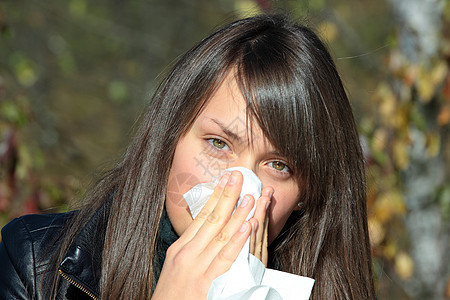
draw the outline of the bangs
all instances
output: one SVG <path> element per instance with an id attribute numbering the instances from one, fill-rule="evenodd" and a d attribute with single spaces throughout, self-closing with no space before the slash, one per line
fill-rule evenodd
<path id="1" fill-rule="evenodd" d="M 305 141 L 306 137 L 304 127 L 305 119 L 302 115 L 302 90 L 301 80 L 297 78 L 298 70 L 294 69 L 296 64 L 292 63 L 293 57 L 286 56 L 287 49 L 273 49 L 273 45 L 278 43 L 249 43 L 236 63 L 236 80 L 247 103 L 247 121 L 249 126 L 255 120 L 265 136 L 275 148 L 287 161 L 293 170 L 294 175 L 300 179 L 308 168 L 307 150 Z"/>

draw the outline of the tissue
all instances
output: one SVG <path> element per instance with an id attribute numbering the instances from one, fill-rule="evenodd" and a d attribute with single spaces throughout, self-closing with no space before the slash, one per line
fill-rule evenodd
<path id="1" fill-rule="evenodd" d="M 218 183 L 220 176 L 214 177 L 210 183 L 202 183 L 195 186 L 193 188 L 183 195 L 187 203 L 190 210 L 191 214 L 194 219 L 199 213 L 205 204 L 206 204 L 213 192 L 215 187 Z M 240 167 L 236 167 L 234 168 L 230 168 L 224 171 L 232 172 L 232 171 L 236 170 L 241 172 L 243 176 L 243 184 L 241 190 L 240 195 L 235 208 L 239 206 L 242 200 L 243 196 L 249 194 L 253 196 L 256 201 L 261 195 L 262 186 L 261 182 L 254 172 L 246 168 Z M 249 220 L 253 216 L 256 206 L 256 202 L 253 208 L 245 220 Z"/>
<path id="2" fill-rule="evenodd" d="M 314 283 L 313 279 L 275 270 L 265 268 L 264 264 L 254 256 L 249 253 L 249 238 L 239 254 L 237 258 L 228 271 L 213 281 L 208 293 L 207 300 L 229 300 L 233 299 L 250 300 L 260 300 L 297 299 L 304 300 L 309 299 L 310 294 Z M 183 195 L 190 209 L 192 217 L 195 218 L 209 199 L 220 177 L 216 177 L 209 183 L 204 183 L 197 185 Z M 241 167 L 237 167 L 224 170 L 230 172 L 234 170 L 240 171 L 243 176 L 243 184 L 241 190 L 240 196 L 237 202 L 236 207 L 240 204 L 244 195 L 251 194 L 255 200 L 255 204 L 246 219 L 247 221 L 253 216 L 257 202 L 261 194 L 262 184 L 258 177 L 251 170 Z"/>

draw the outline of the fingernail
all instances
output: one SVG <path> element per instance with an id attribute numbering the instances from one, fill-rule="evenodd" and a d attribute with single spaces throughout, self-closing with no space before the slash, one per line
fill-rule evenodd
<path id="1" fill-rule="evenodd" d="M 225 187 L 225 186 L 227 183 L 229 179 L 230 174 L 229 173 L 225 173 L 222 177 L 219 183 L 219 184 L 221 187 Z"/>
<path id="2" fill-rule="evenodd" d="M 232 174 L 230 179 L 229 182 L 230 185 L 236 183 L 237 181 L 237 176 L 236 174 Z"/>
<path id="3" fill-rule="evenodd" d="M 245 232 L 246 231 L 248 226 L 246 222 L 244 222 L 241 226 L 239 231 L 241 232 Z"/>
<path id="4" fill-rule="evenodd" d="M 268 195 L 270 199 L 272 198 L 273 194 L 274 191 L 272 190 L 270 190 L 269 195 Z"/>
<path id="5" fill-rule="evenodd" d="M 254 231 L 257 231 L 258 227 L 258 222 L 256 222 L 254 226 Z"/>
<path id="6" fill-rule="evenodd" d="M 266 204 L 266 208 L 265 206 L 266 210 L 267 210 L 271 202 L 272 201 L 268 201 Z"/>
<path id="7" fill-rule="evenodd" d="M 243 198 L 243 199 L 240 206 L 243 207 L 245 207 L 248 203 L 250 199 L 248 195 L 245 195 Z"/>

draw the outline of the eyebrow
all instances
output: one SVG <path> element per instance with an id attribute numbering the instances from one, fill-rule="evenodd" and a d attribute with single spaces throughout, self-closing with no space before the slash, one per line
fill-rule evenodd
<path id="1" fill-rule="evenodd" d="M 242 138 L 236 133 L 228 129 L 226 125 L 223 124 L 223 123 L 216 119 L 211 118 L 207 118 L 211 121 L 218 125 L 224 133 L 232 139 L 236 140 L 239 143 L 243 143 L 243 138 Z"/>

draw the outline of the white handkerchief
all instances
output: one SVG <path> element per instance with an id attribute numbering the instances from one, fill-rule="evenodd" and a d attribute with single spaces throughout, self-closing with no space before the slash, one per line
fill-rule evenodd
<path id="1" fill-rule="evenodd" d="M 195 218 L 209 199 L 213 192 L 215 187 L 218 183 L 220 176 L 213 179 L 211 183 L 202 183 L 195 186 L 193 188 L 183 195 L 190 209 L 192 217 Z M 231 171 L 236 170 L 240 171 L 243 176 L 243 183 L 239 199 L 236 205 L 236 209 L 240 204 L 244 195 L 249 194 L 253 196 L 256 201 L 261 195 L 262 184 L 256 174 L 249 169 L 241 167 L 234 167 L 223 171 L 225 172 L 227 171 L 231 173 Z M 250 219 L 253 215 L 256 207 L 256 204 L 249 214 L 246 219 Z"/>
<path id="2" fill-rule="evenodd" d="M 208 294 L 208 300 L 229 300 L 233 299 L 252 300 L 260 300 L 264 299 L 271 300 L 286 299 L 284 300 L 297 299 L 309 299 L 310 294 L 314 283 L 313 279 L 275 270 L 265 268 L 264 264 L 255 257 L 249 253 L 249 238 L 236 259 L 228 271 L 213 281 Z M 219 178 L 215 178 L 211 183 L 203 183 L 194 187 L 185 194 L 184 197 L 190 209 L 192 217 L 195 218 L 211 196 Z M 243 183 L 239 199 L 236 205 L 236 207 L 241 203 L 243 195 L 251 194 L 257 201 L 261 194 L 262 184 L 258 177 L 251 170 L 240 167 L 236 167 L 225 170 L 230 172 L 234 170 L 240 171 L 243 176 Z M 253 216 L 256 205 L 255 201 L 255 205 L 249 214 L 246 219 L 250 219 Z"/>

